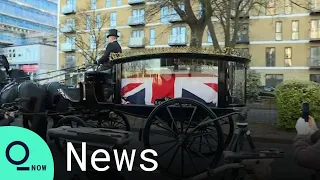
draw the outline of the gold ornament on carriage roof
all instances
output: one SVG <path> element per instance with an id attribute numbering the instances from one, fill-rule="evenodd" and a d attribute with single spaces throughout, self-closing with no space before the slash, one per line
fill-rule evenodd
<path id="1" fill-rule="evenodd" d="M 220 51 L 212 48 L 194 47 L 172 47 L 168 48 L 149 48 L 145 49 L 129 50 L 123 51 L 123 53 L 110 53 L 110 60 L 115 60 L 134 56 L 147 55 L 162 54 L 167 53 L 165 54 L 176 53 L 193 53 L 202 54 L 217 55 L 230 56 L 242 58 L 251 59 L 251 55 L 247 53 L 243 52 L 239 52 L 237 49 L 231 48 L 228 47 L 223 49 Z"/>

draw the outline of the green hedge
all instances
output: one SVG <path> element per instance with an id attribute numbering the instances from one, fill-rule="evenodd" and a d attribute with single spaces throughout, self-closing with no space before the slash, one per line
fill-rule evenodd
<path id="1" fill-rule="evenodd" d="M 295 128 L 295 125 L 298 118 L 301 117 L 302 111 L 301 112 L 303 102 L 308 102 L 310 109 L 310 115 L 312 115 L 316 121 L 320 122 L 320 88 L 319 84 L 309 81 L 305 82 L 297 81 L 287 81 L 277 86 L 275 91 L 276 97 L 276 105 L 278 113 L 278 117 L 277 126 L 283 129 L 290 129 Z"/>

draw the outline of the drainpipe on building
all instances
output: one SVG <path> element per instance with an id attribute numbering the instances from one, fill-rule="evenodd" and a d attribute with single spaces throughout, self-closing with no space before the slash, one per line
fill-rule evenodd
<path id="1" fill-rule="evenodd" d="M 62 0 L 58 0 L 57 7 L 58 8 L 57 15 L 57 37 L 56 35 L 57 39 L 57 58 L 56 63 L 57 67 L 56 68 L 57 70 L 60 69 L 59 56 L 60 58 L 60 49 L 59 51 L 60 47 L 59 36 L 60 36 L 59 31 L 60 13 L 60 3 L 61 5 L 60 1 Z M 61 76 L 56 77 L 58 78 L 58 82 L 59 81 L 61 80 Z M 58 72 L 59 74 L 62 72 Z"/>

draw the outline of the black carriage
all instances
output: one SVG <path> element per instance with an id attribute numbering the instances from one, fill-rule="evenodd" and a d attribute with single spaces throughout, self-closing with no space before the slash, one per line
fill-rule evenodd
<path id="1" fill-rule="evenodd" d="M 210 49 L 188 48 L 161 48 L 130 51 L 124 53 L 111 55 L 113 67 L 112 72 L 85 72 L 85 80 L 79 84 L 79 96 L 74 98 L 64 89 L 60 90 L 61 94 L 72 102 L 77 107 L 85 107 L 91 112 L 98 112 L 105 110 L 138 117 L 145 118 L 145 122 L 140 131 L 140 138 L 146 148 L 155 150 L 159 153 L 158 160 L 160 171 L 176 178 L 189 178 L 204 172 L 210 167 L 216 167 L 219 163 L 225 149 L 235 152 L 240 152 L 244 141 L 244 135 L 247 135 L 251 148 L 255 149 L 247 129 L 245 106 L 246 102 L 246 73 L 249 61 L 249 55 L 240 53 L 233 49 L 226 48 L 222 52 Z M 67 121 L 73 121 L 86 126 L 88 125 L 77 117 L 66 117 Z M 173 151 L 174 157 L 168 157 L 161 162 L 160 157 L 165 155 L 168 151 Z M 237 130 L 233 119 L 236 115 L 237 119 Z M 202 162 L 197 167 L 194 161 Z M 181 158 L 175 159 L 178 152 Z M 186 163 L 191 166 L 185 167 Z"/>

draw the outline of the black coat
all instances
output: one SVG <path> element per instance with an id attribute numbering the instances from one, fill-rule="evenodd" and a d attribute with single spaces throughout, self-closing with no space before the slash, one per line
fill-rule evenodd
<path id="1" fill-rule="evenodd" d="M 98 60 L 98 64 L 109 64 L 109 57 L 111 53 L 122 53 L 122 51 L 121 47 L 117 41 L 115 41 L 113 42 L 108 44 L 105 51 L 104 55 Z"/>

